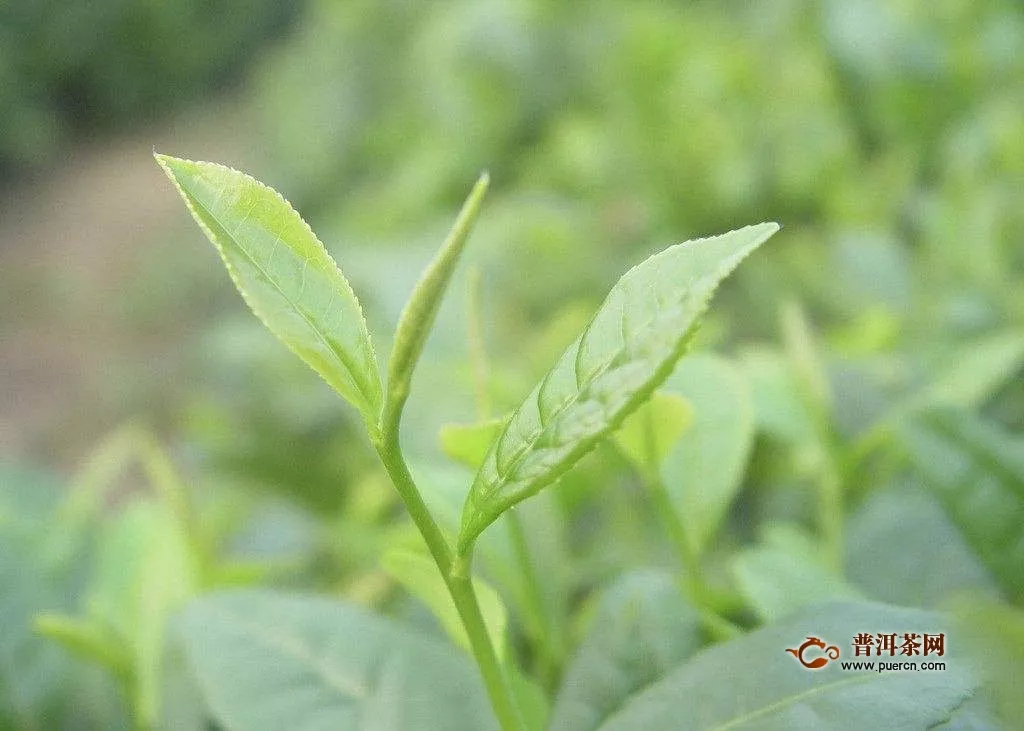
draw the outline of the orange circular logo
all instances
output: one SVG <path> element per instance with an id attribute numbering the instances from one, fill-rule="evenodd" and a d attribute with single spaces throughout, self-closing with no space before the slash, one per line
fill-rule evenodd
<path id="1" fill-rule="evenodd" d="M 834 660 L 838 658 L 840 653 L 839 648 L 833 645 L 827 647 L 825 642 L 816 637 L 807 637 L 806 641 L 797 648 L 788 648 L 784 651 L 793 655 L 805 668 L 812 669 L 818 669 L 825 666 L 830 660 Z M 825 653 L 809 660 L 805 658 L 805 654 L 811 648 L 815 648 Z"/>

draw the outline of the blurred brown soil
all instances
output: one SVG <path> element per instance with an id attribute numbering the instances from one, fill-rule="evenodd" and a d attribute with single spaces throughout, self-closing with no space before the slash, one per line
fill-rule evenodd
<path id="1" fill-rule="evenodd" d="M 162 126 L 121 138 L 81 145 L 40 179 L 11 186 L 0 200 L 0 458 L 30 459 L 56 466 L 80 461 L 84 451 L 131 414 L 133 381 L 157 375 L 177 356 L 187 324 L 168 312 L 168 325 L 152 335 L 125 327 L 147 281 L 139 276 L 150 276 L 187 222 L 181 204 L 151 158 L 153 147 L 189 157 L 232 159 L 246 145 L 232 129 L 240 129 L 237 104 L 214 103 Z"/>

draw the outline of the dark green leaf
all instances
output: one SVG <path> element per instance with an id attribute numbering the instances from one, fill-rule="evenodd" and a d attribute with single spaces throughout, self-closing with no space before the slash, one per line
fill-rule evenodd
<path id="1" fill-rule="evenodd" d="M 848 578 L 874 599 L 904 606 L 937 607 L 957 593 L 967 592 L 974 596 L 992 596 L 997 590 L 993 579 L 944 512 L 936 496 L 911 485 L 874 491 L 847 523 L 845 565 Z"/>
<path id="2" fill-rule="evenodd" d="M 566 674 L 552 713 L 551 728 L 561 731 L 589 731 L 600 728 L 626 701 L 695 652 L 701 641 L 700 619 L 682 597 L 674 579 L 665 572 L 651 570 L 632 573 L 619 580 L 604 593 L 588 634 Z"/>
<path id="3" fill-rule="evenodd" d="M 925 415 L 905 425 L 900 432 L 915 464 L 969 544 L 1001 582 L 1005 591 L 1018 600 L 1024 599 L 1024 440 L 1011 436 L 998 427 L 968 412 L 944 411 Z"/>

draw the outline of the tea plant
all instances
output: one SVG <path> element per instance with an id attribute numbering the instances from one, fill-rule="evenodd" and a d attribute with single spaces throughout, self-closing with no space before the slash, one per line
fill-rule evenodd
<path id="1" fill-rule="evenodd" d="M 806 671 L 783 652 L 810 631 L 837 640 L 868 631 L 942 631 L 943 615 L 861 602 L 862 593 L 843 579 L 843 482 L 877 443 L 877 434 L 847 448 L 829 435 L 828 399 L 809 326 L 795 305 L 783 319 L 787 345 L 814 449 L 807 464 L 819 483 L 820 561 L 812 538 L 789 527 L 767 534 L 763 545 L 736 553 L 734 579 L 749 606 L 766 622 L 787 618 L 747 636 L 734 604 L 709 583 L 704 553 L 738 490 L 751 447 L 752 417 L 736 365 L 704 355 L 681 361 L 716 286 L 779 227 L 764 223 L 670 247 L 622 276 L 585 328 L 518 408 L 505 418 L 446 430 L 441 439 L 447 453 L 477 470 L 454 512 L 451 497 L 426 492 L 408 464 L 399 438 L 403 411 L 421 353 L 486 191 L 488 178 L 479 179 L 447 239 L 418 282 L 400 316 L 383 380 L 362 310 L 349 284 L 312 231 L 282 197 L 254 179 L 223 166 L 156 155 L 197 222 L 220 253 L 238 290 L 265 325 L 359 412 L 371 443 L 427 548 L 396 546 L 382 558 L 386 570 L 431 609 L 454 642 L 473 655 L 478 674 L 451 648 L 392 621 L 340 602 L 253 590 L 211 595 L 192 602 L 182 620 L 189 665 L 215 719 L 228 728 L 319 728 L 516 729 L 549 727 L 557 729 L 751 728 L 870 727 L 923 729 L 989 720 L 984 705 L 971 699 L 979 681 L 954 644 L 943 672 Z M 641 477 L 679 554 L 681 580 L 657 570 L 629 574 L 605 593 L 575 658 L 566 659 L 566 641 L 543 608 L 543 581 L 516 507 L 566 474 L 587 453 L 612 433 L 616 447 Z M 538 670 L 527 673 L 511 637 L 504 597 L 474 572 L 474 556 L 490 564 L 496 546 L 485 543 L 497 531 L 498 553 L 511 551 L 530 650 Z M 1019 565 L 1007 559 L 1004 577 L 1016 582 Z M 723 643 L 691 658 L 709 638 Z M 843 604 L 794 609 L 842 598 Z M 779 373 L 762 362 L 761 374 Z"/>
<path id="2" fill-rule="evenodd" d="M 49 499 L 37 480 L 0 466 L 1 613 L 11 619 L 0 639 L 0 684 L 9 699 L 0 727 L 123 727 L 127 722 L 107 691 L 117 688 L 135 728 L 249 728 L 528 729 L 997 728 L 1019 712 L 1014 676 L 1021 664 L 1021 602 L 1024 444 L 979 409 L 1021 368 L 1024 339 L 1012 329 L 982 338 L 894 398 L 879 418 L 851 435 L 837 425 L 834 377 L 823 360 L 818 336 L 798 302 L 781 304 L 782 349 L 749 345 L 731 357 L 687 350 L 718 283 L 778 228 L 767 223 L 669 248 L 626 273 L 540 383 L 505 418 L 491 418 L 492 403 L 513 404 L 495 391 L 481 333 L 479 276 L 470 276 L 470 354 L 478 421 L 444 426 L 439 444 L 457 470 L 411 458 L 399 437 L 411 384 L 441 302 L 481 207 L 488 181 L 482 177 L 399 317 L 386 367 L 379 367 L 358 299 L 313 233 L 277 193 L 228 167 L 157 156 L 252 308 L 269 328 L 354 407 L 383 470 L 361 480 L 339 479 L 340 507 L 321 523 L 307 522 L 310 556 L 281 563 L 227 549 L 239 525 L 253 535 L 266 528 L 247 516 L 247 499 L 187 485 L 153 437 L 136 426 L 117 431 L 89 460 L 64 500 Z M 900 660 L 901 653 L 855 657 L 853 637 L 915 632 L 945 635 L 942 671 L 845 670 L 840 662 Z M 837 649 L 841 659 L 805 668 L 795 657 L 810 638 Z M 142 487 L 111 507 L 110 495 L 133 464 L 141 467 Z M 335 599 L 239 586 L 284 584 L 331 589 Z M 413 524 L 396 517 L 386 481 L 392 482 Z M 386 600 L 395 584 L 409 597 L 404 615 Z M 37 641 L 30 628 L 65 647 L 70 656 Z M 949 614 L 929 610 L 961 596 Z M 109 677 L 67 660 L 74 654 Z"/>

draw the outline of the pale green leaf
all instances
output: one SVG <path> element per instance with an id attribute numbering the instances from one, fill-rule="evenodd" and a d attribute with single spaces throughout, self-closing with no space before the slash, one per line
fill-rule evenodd
<path id="1" fill-rule="evenodd" d="M 90 589 L 87 609 L 90 619 L 120 637 L 130 657 L 135 677 L 133 708 L 140 722 L 152 725 L 160 715 L 165 642 L 170 618 L 198 589 L 198 568 L 182 529 L 168 509 L 157 502 L 136 502 L 129 505 L 105 530 L 101 545 L 98 571 Z"/>
<path id="2" fill-rule="evenodd" d="M 925 730 L 944 722 L 974 693 L 978 683 L 950 631 L 949 619 L 940 614 L 873 604 L 826 604 L 810 608 L 791 619 L 707 650 L 669 673 L 630 700 L 599 729 L 603 731 L 636 731 L 640 729 L 672 729 L 678 731 L 817 731 L 860 731 L 865 728 L 886 731 Z M 885 632 L 947 633 L 945 670 L 923 671 L 843 670 L 839 661 L 853 658 L 852 639 L 859 633 Z M 785 649 L 799 646 L 808 637 L 816 637 L 840 649 L 840 659 L 816 670 L 804 669 Z"/>
<path id="3" fill-rule="evenodd" d="M 841 578 L 828 571 L 821 562 L 814 559 L 823 553 L 812 539 L 788 526 L 776 526 L 762 545 L 741 550 L 732 558 L 731 569 L 740 592 L 763 623 L 777 621 L 806 606 L 829 601 L 853 600 L 862 599 L 862 595 Z"/>
<path id="4" fill-rule="evenodd" d="M 182 621 L 187 655 L 215 720 L 226 729 L 276 731 L 372 728 L 381 731 L 495 731 L 497 727 L 478 674 L 468 659 L 455 648 L 422 636 L 398 624 L 335 601 L 255 591 L 237 591 L 202 598 L 188 607 Z"/>
<path id="5" fill-rule="evenodd" d="M 409 549 L 392 549 L 383 556 L 381 563 L 384 570 L 416 597 L 430 608 L 452 640 L 467 652 L 471 652 L 471 646 L 463 624 L 438 567 L 427 554 Z M 474 577 L 473 584 L 488 633 L 499 658 L 504 658 L 506 646 L 507 611 L 499 595 L 488 584 Z"/>
<path id="6" fill-rule="evenodd" d="M 45 613 L 36 617 L 34 624 L 37 632 L 62 646 L 67 650 L 83 658 L 100 664 L 117 674 L 124 674 L 131 671 L 131 660 L 119 638 L 111 633 L 107 628 L 96 622 L 60 614 Z"/>
<path id="7" fill-rule="evenodd" d="M 674 579 L 663 571 L 649 570 L 628 574 L 611 586 L 603 595 L 587 636 L 567 671 L 552 712 L 551 728 L 561 731 L 590 731 L 598 728 L 616 712 L 623 702 L 690 656 L 699 648 L 701 641 L 700 621 L 697 614 L 682 597 Z"/>
<path id="8" fill-rule="evenodd" d="M 289 203 L 272 189 L 245 174 L 220 165 L 159 155 L 155 157 L 182 195 L 192 215 L 219 252 L 237 288 L 257 316 L 283 342 L 361 412 L 367 423 L 376 426 L 381 408 L 381 382 L 363 312 L 349 284 L 316 236 Z"/>
<path id="9" fill-rule="evenodd" d="M 783 440 L 799 446 L 806 445 L 816 440 L 812 419 L 799 395 L 799 388 L 788 359 L 778 352 L 762 348 L 749 348 L 742 352 L 739 364 L 751 387 L 757 428 L 776 439 Z"/>
<path id="10" fill-rule="evenodd" d="M 614 442 L 624 456 L 628 458 L 641 473 L 650 470 L 657 470 L 672 449 L 680 435 L 692 422 L 692 409 L 688 401 L 678 395 L 657 389 L 650 399 L 625 419 L 622 425 L 612 436 Z"/>
<path id="11" fill-rule="evenodd" d="M 388 428 L 396 430 L 402 408 L 408 395 L 412 374 L 434 323 L 442 298 L 448 286 L 478 213 L 489 184 L 489 177 L 485 172 L 477 182 L 463 206 L 451 231 L 437 254 L 422 274 L 399 318 L 389 360 L 386 415 L 384 421 Z"/>
<path id="12" fill-rule="evenodd" d="M 440 436 L 440 443 L 442 451 L 450 458 L 474 470 L 480 467 L 489 449 L 505 424 L 507 419 L 493 419 L 471 424 L 446 424 L 441 427 Z"/>
<path id="13" fill-rule="evenodd" d="M 991 600 L 979 601 L 973 597 L 963 600 L 958 608 L 956 628 L 965 641 L 968 651 L 976 657 L 985 681 L 982 696 L 988 701 L 994 715 L 1010 724 L 1019 723 L 1024 716 L 1024 696 L 1020 693 L 1024 685 L 1024 611 Z"/>
<path id="14" fill-rule="evenodd" d="M 680 395 L 690 403 L 693 415 L 691 425 L 673 445 L 661 467 L 662 480 L 694 554 L 699 554 L 718 529 L 742 483 L 754 436 L 754 409 L 749 387 L 743 373 L 728 361 L 714 355 L 698 354 L 685 358 L 663 386 L 664 390 Z"/>
<path id="15" fill-rule="evenodd" d="M 612 430 L 666 378 L 683 353 L 716 287 L 746 256 L 779 229 L 776 223 L 764 223 L 710 238 L 691 241 L 667 249 L 627 272 L 616 284 L 589 324 L 513 415 L 475 477 L 463 513 L 458 544 L 460 553 L 465 553 L 479 534 L 504 511 L 551 483 Z"/>

